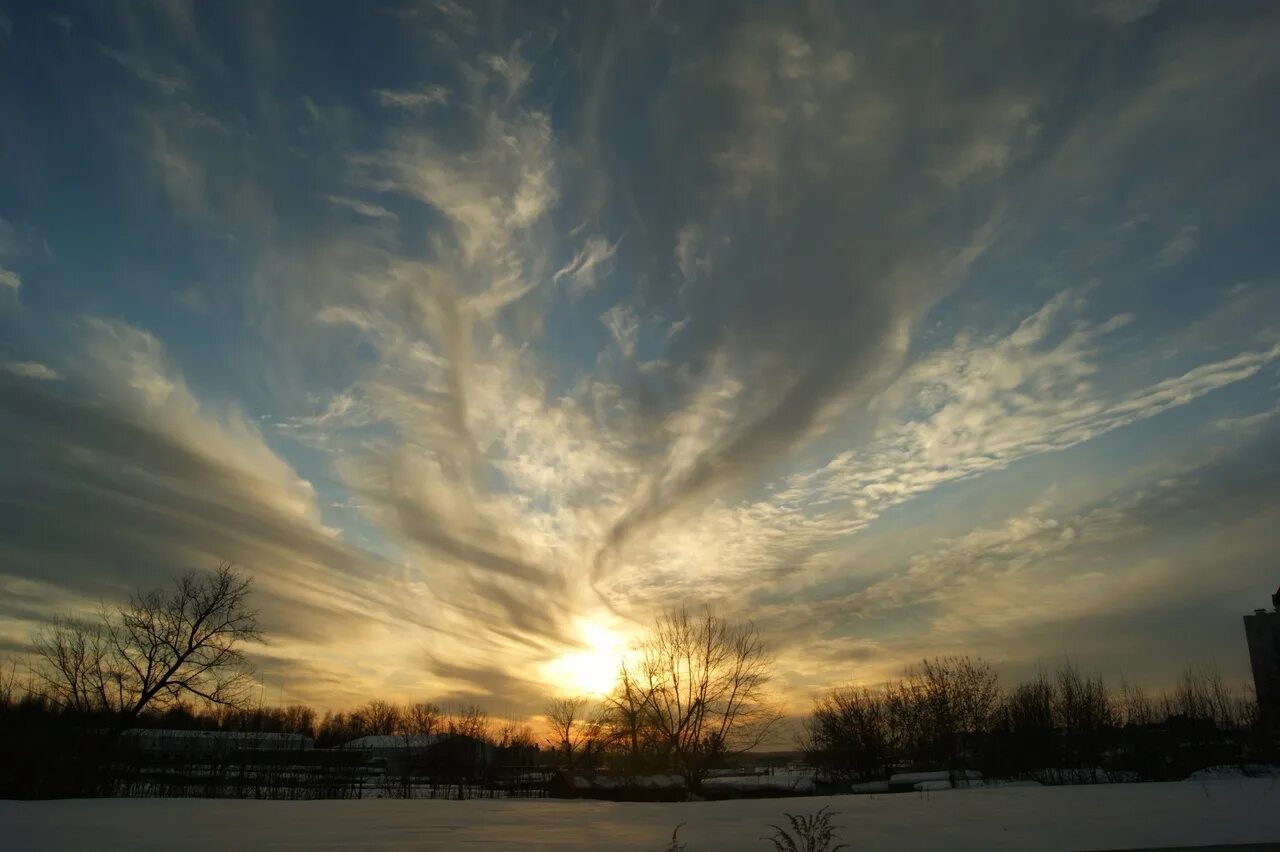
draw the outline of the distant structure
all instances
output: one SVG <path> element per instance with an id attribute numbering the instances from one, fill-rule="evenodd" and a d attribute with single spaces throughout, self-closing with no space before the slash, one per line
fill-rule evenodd
<path id="1" fill-rule="evenodd" d="M 312 738 L 297 734 L 253 732 L 134 728 L 124 731 L 121 735 L 122 741 L 147 754 L 166 754 L 171 756 L 204 757 L 249 751 L 303 751 L 313 748 Z"/>
<path id="2" fill-rule="evenodd" d="M 1274 732 L 1280 729 L 1280 589 L 1272 596 L 1273 610 L 1257 609 L 1253 614 L 1244 616 L 1244 624 L 1261 721 Z"/>

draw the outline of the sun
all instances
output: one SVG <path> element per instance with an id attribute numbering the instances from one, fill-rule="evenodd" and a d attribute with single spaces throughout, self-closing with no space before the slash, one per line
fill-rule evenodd
<path id="1" fill-rule="evenodd" d="M 564 693 L 572 695 L 602 696 L 608 693 L 616 682 L 620 665 L 627 651 L 627 644 L 620 635 L 608 627 L 596 621 L 584 621 L 579 623 L 577 630 L 579 650 L 570 651 L 551 660 L 545 667 L 545 674 L 548 680 Z"/>

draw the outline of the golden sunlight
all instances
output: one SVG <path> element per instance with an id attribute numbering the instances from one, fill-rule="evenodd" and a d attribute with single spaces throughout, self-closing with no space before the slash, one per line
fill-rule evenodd
<path id="1" fill-rule="evenodd" d="M 578 627 L 579 649 L 562 654 L 545 665 L 544 674 L 548 682 L 555 685 L 560 692 L 570 695 L 603 696 L 611 689 L 616 681 L 620 664 L 627 652 L 627 643 L 617 632 L 597 621 L 581 621 Z"/>

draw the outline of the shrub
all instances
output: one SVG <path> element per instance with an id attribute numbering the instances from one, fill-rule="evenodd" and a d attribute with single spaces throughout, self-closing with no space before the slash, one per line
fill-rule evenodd
<path id="1" fill-rule="evenodd" d="M 790 832 L 776 825 L 770 825 L 774 830 L 774 835 L 765 839 L 773 843 L 775 852 L 835 852 L 848 848 L 846 844 L 831 845 L 839 839 L 835 833 L 835 826 L 831 826 L 831 820 L 836 814 L 824 807 L 813 814 L 806 816 L 796 816 L 785 812 L 791 827 Z"/>

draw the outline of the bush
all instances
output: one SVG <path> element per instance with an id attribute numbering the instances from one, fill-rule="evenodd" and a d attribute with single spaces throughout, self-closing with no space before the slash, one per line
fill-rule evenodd
<path id="1" fill-rule="evenodd" d="M 811 815 L 799 817 L 785 812 L 791 827 L 790 832 L 776 825 L 770 825 L 774 830 L 774 836 L 762 839 L 771 841 L 776 852 L 835 852 L 847 848 L 847 844 L 831 845 L 839 839 L 835 833 L 835 827 L 831 825 L 831 820 L 836 814 L 825 807 Z"/>

